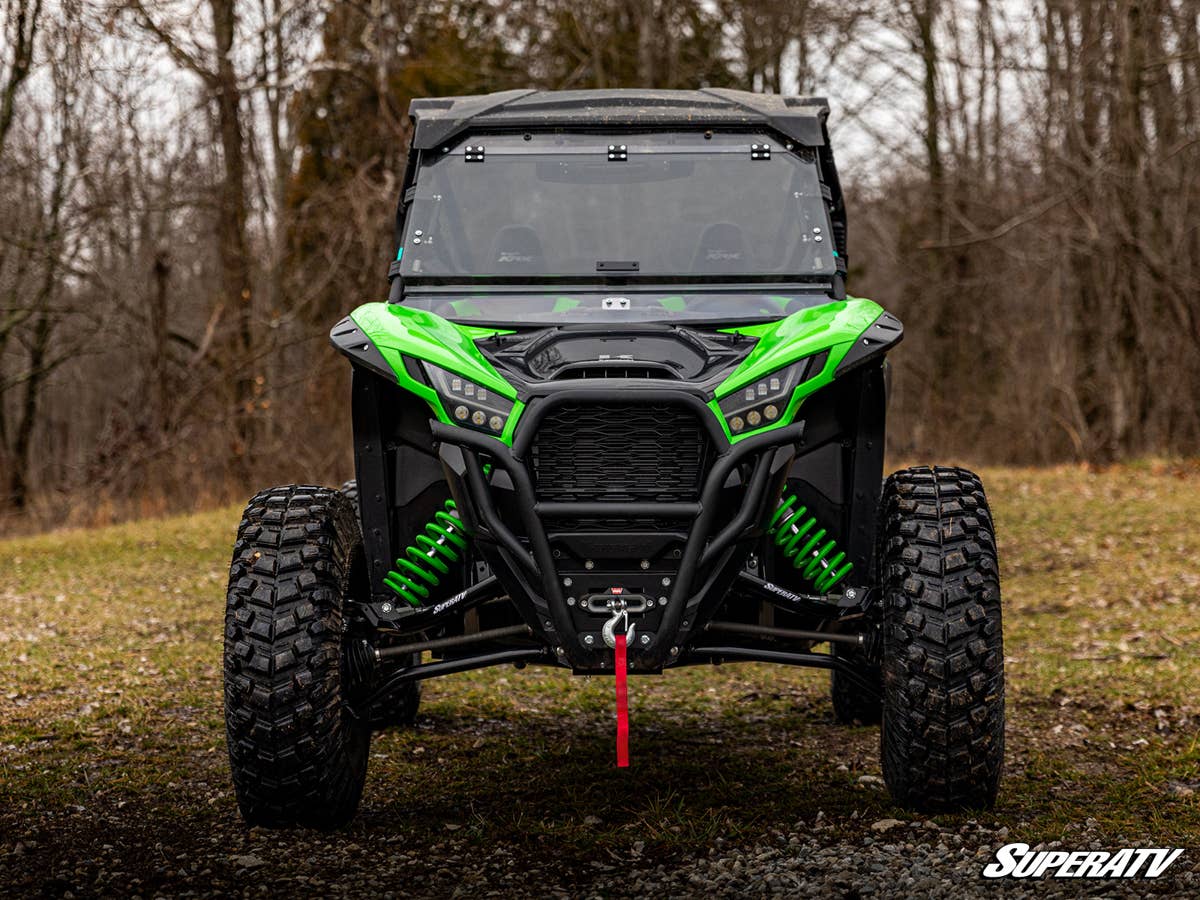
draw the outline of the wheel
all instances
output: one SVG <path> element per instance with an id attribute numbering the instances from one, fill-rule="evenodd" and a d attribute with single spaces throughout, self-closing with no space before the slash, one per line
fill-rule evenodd
<path id="1" fill-rule="evenodd" d="M 416 720 L 421 699 L 420 682 L 410 682 L 402 687 L 389 702 L 387 706 L 376 704 L 371 707 L 368 714 L 373 728 L 379 730 L 390 727 L 404 727 L 412 725 Z M 419 661 L 414 655 L 404 657 L 406 665 L 413 665 Z"/>
<path id="2" fill-rule="evenodd" d="M 359 518 L 359 496 L 358 492 L 357 481 L 352 479 L 343 483 L 340 488 L 340 492 L 350 500 L 352 504 L 356 520 Z"/>
<path id="3" fill-rule="evenodd" d="M 235 791 L 243 817 L 252 825 L 334 828 L 349 822 L 357 809 L 365 779 L 370 738 L 370 724 L 351 709 L 345 683 L 343 621 L 346 598 L 365 588 L 366 571 L 361 539 L 351 504 L 340 492 L 323 487 L 287 486 L 260 492 L 247 504 L 235 543 L 227 597 L 224 650 L 225 708 L 229 755 Z"/>
<path id="4" fill-rule="evenodd" d="M 882 717 L 882 696 L 872 696 L 835 670 L 831 674 L 831 696 L 835 721 L 844 725 L 878 725 Z M 863 658 L 862 654 L 856 650 L 846 650 L 841 645 L 833 644 L 833 655 L 846 659 L 867 679 L 876 684 L 882 684 L 882 673 L 880 667 Z"/>
<path id="5" fill-rule="evenodd" d="M 393 726 L 407 726 L 413 724 L 417 715 L 421 699 L 421 682 L 411 682 L 402 689 L 388 706 L 372 706 L 368 713 L 373 728 L 378 729 Z M 361 521 L 358 504 L 359 494 L 356 480 L 348 480 L 342 484 L 339 490 L 353 505 L 356 524 Z M 414 664 L 419 661 L 415 657 L 407 658 L 406 664 Z"/>
<path id="6" fill-rule="evenodd" d="M 1004 750 L 1004 683 L 999 574 L 992 520 L 980 478 L 963 468 L 921 467 L 898 471 L 887 480 L 883 494 L 883 663 L 884 689 L 881 749 L 883 776 L 896 803 L 926 812 L 992 807 L 999 786 Z"/>

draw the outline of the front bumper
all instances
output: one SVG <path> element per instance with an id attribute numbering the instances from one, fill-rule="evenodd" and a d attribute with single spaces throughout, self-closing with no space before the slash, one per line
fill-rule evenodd
<path id="1" fill-rule="evenodd" d="M 749 552 L 759 540 L 803 439 L 804 422 L 796 422 L 730 444 L 699 391 L 634 385 L 621 392 L 621 403 L 676 404 L 694 411 L 708 430 L 711 453 L 694 500 L 667 502 L 637 500 L 552 502 L 538 496 L 530 452 L 544 417 L 565 404 L 598 404 L 612 399 L 612 385 L 545 385 L 531 398 L 517 428 L 511 450 L 497 439 L 459 428 L 431 422 L 443 468 L 460 513 L 477 546 L 535 636 L 549 647 L 559 662 L 581 672 L 612 671 L 612 652 L 598 639 L 602 620 L 588 615 L 575 582 L 584 578 L 556 530 L 563 521 L 591 518 L 613 520 L 647 517 L 678 522 L 678 544 L 652 561 L 633 542 L 615 552 L 610 572 L 585 573 L 594 580 L 653 579 L 660 587 L 648 592 L 652 609 L 637 618 L 637 637 L 629 652 L 629 666 L 632 671 L 653 672 L 680 661 L 689 642 L 723 601 Z"/>

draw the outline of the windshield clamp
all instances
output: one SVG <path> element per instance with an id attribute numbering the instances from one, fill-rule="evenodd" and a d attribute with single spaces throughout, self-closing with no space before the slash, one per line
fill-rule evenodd
<path id="1" fill-rule="evenodd" d="M 469 145 L 465 147 L 464 156 L 465 162 L 483 162 L 485 157 L 485 149 L 483 145 L 475 146 Z"/>
<path id="2" fill-rule="evenodd" d="M 627 161 L 627 145 L 617 145 L 613 144 L 608 146 L 608 161 Z"/>
<path id="3" fill-rule="evenodd" d="M 751 160 L 769 160 L 771 157 L 771 149 L 769 144 L 765 143 L 755 143 L 751 145 Z"/>

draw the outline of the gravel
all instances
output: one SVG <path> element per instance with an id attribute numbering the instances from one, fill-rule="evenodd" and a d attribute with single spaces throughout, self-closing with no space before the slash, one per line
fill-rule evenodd
<path id="1" fill-rule="evenodd" d="M 1121 882 L 1066 879 L 982 879 L 982 868 L 992 860 L 994 849 L 1007 841 L 1006 836 L 988 834 L 983 830 L 962 834 L 945 832 L 930 822 L 887 828 L 887 837 L 832 843 L 821 840 L 819 824 L 807 833 L 779 834 L 775 842 L 746 849 L 716 848 L 708 855 L 680 868 L 637 869 L 600 879 L 590 886 L 595 897 L 625 894 L 633 896 L 684 897 L 702 894 L 708 897 L 761 896 L 816 897 L 906 897 L 955 898 L 979 896 L 1053 897 L 1062 896 L 1144 897 L 1149 894 L 1195 896 L 1200 889 L 1200 874 L 1182 857 L 1163 879 Z M 1103 849 L 1097 841 L 1061 849 Z M 1058 841 L 1034 849 L 1060 849 Z"/>
<path id="2" fill-rule="evenodd" d="M 656 898 L 770 896 L 859 898 L 903 896 L 939 898 L 986 896 L 1102 896 L 1106 897 L 1195 896 L 1200 892 L 1200 870 L 1196 854 L 1184 855 L 1160 880 L 1100 881 L 1061 879 L 987 881 L 980 874 L 998 846 L 1012 841 L 1008 828 L 990 829 L 974 823 L 954 829 L 926 820 L 905 821 L 890 819 L 852 823 L 863 831 L 848 839 L 846 822 L 833 823 L 820 813 L 815 821 L 771 831 L 761 843 L 738 848 L 717 837 L 705 855 L 647 858 L 644 841 L 632 841 L 625 856 L 609 851 L 586 864 L 564 869 L 551 848 L 510 845 L 484 847 L 450 833 L 434 852 L 408 852 L 398 836 L 271 831 L 231 827 L 228 833 L 204 835 L 209 851 L 200 850 L 196 841 L 174 845 L 170 837 L 138 848 L 124 843 L 48 847 L 32 837 L 5 843 L 0 855 L 0 894 L 79 898 L 92 896 L 193 897 L 295 895 L 413 897 L 538 897 L 593 898 L 652 896 Z M 1075 829 L 1070 842 L 1053 842 L 1034 849 L 1114 849 L 1092 838 L 1094 819 Z"/>

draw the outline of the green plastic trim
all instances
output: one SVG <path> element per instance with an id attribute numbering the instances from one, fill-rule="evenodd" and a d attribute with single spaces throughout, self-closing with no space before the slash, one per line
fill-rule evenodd
<path id="1" fill-rule="evenodd" d="M 721 329 L 726 333 L 756 337 L 757 343 L 740 365 L 719 385 L 709 406 L 731 443 L 792 422 L 804 399 L 832 382 L 838 365 L 854 342 L 885 310 L 871 300 L 852 297 L 805 309 L 770 323 Z M 439 421 L 454 426 L 435 391 L 427 385 L 410 377 L 404 365 L 404 355 L 433 363 L 513 400 L 515 406 L 499 439 L 510 447 L 525 404 L 518 399 L 515 387 L 508 383 L 475 346 L 475 341 L 499 334 L 512 334 L 512 330 L 457 324 L 430 312 L 379 302 L 363 304 L 350 316 L 379 350 L 395 374 L 399 385 L 427 401 Z M 775 423 L 733 436 L 718 405 L 718 400 L 796 361 L 828 350 L 822 370 L 811 374 L 794 390 L 784 414 Z"/>
<path id="2" fill-rule="evenodd" d="M 412 378 L 404 365 L 404 355 L 426 361 L 458 374 L 511 400 L 516 401 L 516 389 L 500 376 L 475 345 L 476 340 L 498 334 L 510 334 L 511 330 L 458 325 L 432 313 L 395 304 L 376 302 L 362 305 L 351 313 L 351 317 L 378 349 L 394 373 L 399 385 L 427 401 L 440 423 L 456 424 L 449 416 L 436 392 L 429 386 Z M 516 402 L 501 439 L 509 445 L 516 421 L 523 404 Z"/>
<path id="3" fill-rule="evenodd" d="M 804 399 L 832 382 L 837 366 L 855 341 L 885 310 L 871 300 L 850 297 L 843 301 L 835 301 L 802 310 L 775 322 L 725 329 L 721 331 L 755 337 L 759 341 L 744 360 L 716 390 L 714 400 L 708 404 L 732 444 L 749 436 L 791 423 Z M 733 436 L 718 405 L 720 399 L 781 369 L 800 359 L 828 350 L 828 356 L 820 372 L 811 373 L 796 388 L 783 415 L 775 423 Z"/>
<path id="4" fill-rule="evenodd" d="M 514 405 L 500 439 L 504 444 L 510 447 L 512 446 L 516 426 L 526 406 L 522 401 L 518 400 Z"/>

